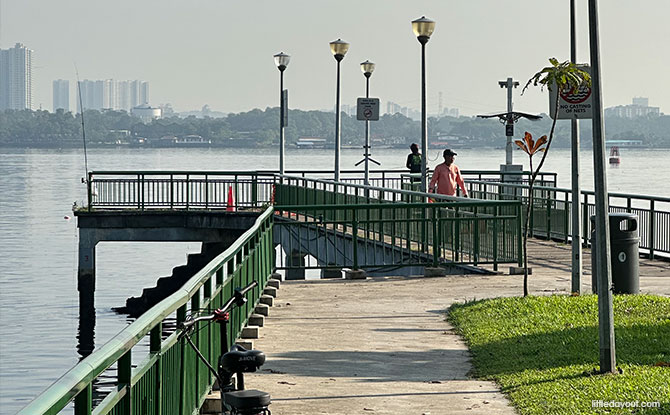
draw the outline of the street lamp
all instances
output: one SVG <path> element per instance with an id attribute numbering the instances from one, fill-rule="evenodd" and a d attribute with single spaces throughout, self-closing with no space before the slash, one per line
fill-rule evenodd
<path id="1" fill-rule="evenodd" d="M 337 63 L 336 100 L 336 104 L 335 113 L 336 117 L 335 122 L 335 156 L 334 177 L 335 181 L 339 181 L 340 175 L 340 122 L 341 124 L 340 115 L 340 63 L 349 49 L 349 44 L 341 39 L 337 39 L 337 40 L 330 42 L 330 47 L 335 59 Z"/>
<path id="2" fill-rule="evenodd" d="M 284 141 L 285 114 L 288 110 L 285 106 L 285 101 L 288 101 L 284 98 L 283 81 L 283 74 L 290 60 L 290 56 L 281 52 L 278 54 L 274 55 L 274 60 L 276 65 L 280 72 L 280 112 L 279 116 L 280 120 L 279 148 L 279 169 L 280 175 L 284 175 L 284 149 L 285 145 Z"/>
<path id="3" fill-rule="evenodd" d="M 369 184 L 369 171 L 370 149 L 370 140 L 369 129 L 370 121 L 366 119 L 365 124 L 365 152 L 364 156 L 365 164 L 365 175 L 364 182 L 367 187 Z M 361 63 L 361 69 L 366 79 L 366 98 L 369 98 L 370 78 L 375 68 L 375 64 L 367 60 Z"/>
<path id="4" fill-rule="evenodd" d="M 421 184 L 421 191 L 426 193 L 427 189 L 427 124 L 426 101 L 426 84 L 425 61 L 425 46 L 433 32 L 435 27 L 435 22 L 423 16 L 420 18 L 412 21 L 412 25 L 413 31 L 421 45 L 422 50 L 421 67 L 422 80 L 421 81 L 421 103 L 422 125 L 421 129 L 422 133 L 422 152 L 421 171 L 422 175 Z"/>

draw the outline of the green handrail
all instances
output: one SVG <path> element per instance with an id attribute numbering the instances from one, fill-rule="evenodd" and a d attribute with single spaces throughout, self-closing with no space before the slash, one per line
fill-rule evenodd
<path id="1" fill-rule="evenodd" d="M 159 348 L 156 343 L 160 337 L 161 322 L 176 311 L 178 321 L 185 318 L 189 301 L 196 305 L 202 292 L 213 296 L 205 299 L 215 306 L 221 304 L 231 296 L 234 284 L 245 285 L 255 279 L 260 286 L 251 293 L 248 306 L 239 312 L 247 312 L 231 325 L 231 340 L 236 337 L 260 297 L 261 292 L 273 270 L 274 248 L 272 241 L 272 226 L 274 210 L 270 207 L 259 216 L 254 225 L 223 252 L 192 277 L 182 288 L 149 310 L 97 350 L 77 364 L 20 411 L 18 415 L 57 414 L 75 399 L 75 413 L 91 413 L 91 385 L 96 378 L 116 362 L 119 366 L 119 384 L 116 390 L 106 397 L 93 412 L 100 415 L 112 412 L 117 408 L 134 408 L 135 413 L 145 414 L 146 399 L 140 403 L 142 392 L 151 389 L 150 393 L 154 396 L 150 414 L 190 414 L 198 407 L 207 389 L 202 381 L 211 385 L 211 376 L 206 376 L 201 366 L 194 362 L 195 378 L 184 379 L 180 394 L 192 394 L 194 386 L 199 395 L 184 398 L 181 409 L 178 405 L 161 405 L 161 401 L 169 399 L 168 393 L 174 392 L 175 384 L 163 385 L 164 377 L 175 376 L 179 373 L 190 374 L 190 370 L 174 365 L 175 354 L 180 356 L 181 361 L 194 360 L 194 355 L 185 353 L 184 348 L 179 350 L 175 332 L 163 341 Z M 130 371 L 130 350 L 148 334 L 152 334 L 152 346 L 149 358 L 134 370 Z M 206 330 L 201 330 L 195 341 L 203 342 L 203 336 L 209 336 L 211 345 L 216 345 L 218 336 L 213 336 Z M 153 389 L 142 383 L 144 376 L 150 374 L 160 388 Z M 216 278 L 216 291 L 204 287 Z M 213 350 L 207 349 L 210 358 L 216 355 Z M 133 385 L 139 385 L 136 400 Z M 224 280 L 223 275 L 224 270 L 229 273 Z M 165 373 L 170 367 L 173 373 Z M 159 378 L 157 372 L 164 371 Z M 161 367 L 161 360 L 167 360 Z M 160 397 L 161 390 L 166 391 Z"/>
<path id="2" fill-rule="evenodd" d="M 667 257 L 670 252 L 670 198 L 646 195 L 639 195 L 612 192 L 608 194 L 610 212 L 624 212 L 637 214 L 639 223 L 640 248 L 647 251 L 651 259 L 660 253 Z M 571 189 L 542 186 L 534 186 L 535 209 L 530 213 L 530 236 L 543 236 L 565 242 L 571 237 L 572 231 L 571 221 L 568 220 L 573 208 Z M 526 207 L 528 199 L 528 185 L 521 184 L 468 181 L 467 183 L 474 197 L 520 200 Z M 582 190 L 582 200 L 578 201 L 582 207 L 582 235 L 584 244 L 589 245 L 592 228 L 589 216 L 595 213 L 595 195 L 594 191 Z M 658 207 L 663 205 L 665 209 Z"/>

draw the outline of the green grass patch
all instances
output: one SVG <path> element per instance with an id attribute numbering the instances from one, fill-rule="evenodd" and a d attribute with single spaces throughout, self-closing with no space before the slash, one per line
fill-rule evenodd
<path id="1" fill-rule="evenodd" d="M 670 414 L 670 367 L 661 365 L 670 361 L 670 298 L 646 295 L 614 295 L 615 342 L 617 365 L 624 373 L 617 375 L 591 375 L 599 365 L 598 310 L 596 295 L 574 297 L 558 296 L 500 298 L 453 305 L 448 312 L 448 319 L 465 339 L 473 355 L 474 373 L 476 377 L 496 381 L 521 414 Z M 661 409 L 637 408 L 592 408 L 592 401 L 661 402 Z"/>

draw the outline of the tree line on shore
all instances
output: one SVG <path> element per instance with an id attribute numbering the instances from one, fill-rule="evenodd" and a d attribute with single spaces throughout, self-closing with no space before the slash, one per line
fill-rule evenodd
<path id="1" fill-rule="evenodd" d="M 153 120 L 146 123 L 124 111 L 102 110 L 87 110 L 84 115 L 86 138 L 89 145 L 110 145 L 136 143 L 141 137 L 146 142 L 156 142 L 165 136 L 199 135 L 216 147 L 266 147 L 278 144 L 279 113 L 276 107 L 231 114 L 221 118 L 172 117 Z M 0 113 L 0 146 L 29 147 L 50 147 L 63 148 L 80 146 L 82 141 L 81 115 L 59 110 L 55 112 L 23 110 L 8 110 Z M 499 147 L 505 144 L 505 128 L 495 119 L 444 116 L 428 118 L 429 140 L 442 142 L 455 147 Z M 670 115 L 651 117 L 629 118 L 609 117 L 605 119 L 607 139 L 641 140 L 649 147 L 670 147 Z M 300 138 L 323 138 L 328 143 L 334 143 L 334 113 L 321 111 L 296 110 L 290 110 L 288 124 L 285 129 L 286 142 L 290 146 Z M 420 142 L 420 122 L 398 114 L 386 114 L 370 124 L 371 138 L 378 143 L 396 146 L 405 146 L 413 142 Z M 342 144 L 347 145 L 362 145 L 364 141 L 364 122 L 343 113 L 341 130 Z M 520 137 L 527 131 L 538 135 L 547 134 L 552 120 L 544 113 L 543 119 L 533 122 L 523 119 L 515 125 L 515 137 Z M 555 146 L 570 147 L 570 122 L 558 121 Z M 583 119 L 580 124 L 582 142 L 585 146 L 591 143 L 591 122 Z"/>

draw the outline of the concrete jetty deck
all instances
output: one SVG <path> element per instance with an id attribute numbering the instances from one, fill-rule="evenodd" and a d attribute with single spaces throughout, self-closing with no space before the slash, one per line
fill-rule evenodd
<path id="1" fill-rule="evenodd" d="M 518 296 L 522 294 L 522 275 L 504 275 L 488 276 L 451 276 L 436 278 L 408 277 L 386 277 L 355 281 L 339 280 L 294 281 L 284 282 L 254 346 L 266 352 L 268 358 L 260 373 L 247 375 L 246 387 L 269 391 L 273 397 L 272 414 L 515 414 L 514 410 L 494 383 L 476 380 L 469 375 L 471 365 L 467 348 L 444 318 L 444 310 L 455 302 L 501 296 Z M 568 293 L 570 289 L 570 246 L 549 241 L 531 240 L 529 245 L 534 273 L 528 281 L 532 295 Z M 670 296 L 670 262 L 641 260 L 641 291 Z M 583 293 L 590 293 L 590 274 L 585 272 Z M 588 265 L 588 250 L 584 255 Z"/>

